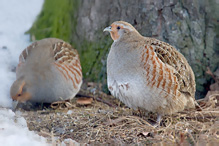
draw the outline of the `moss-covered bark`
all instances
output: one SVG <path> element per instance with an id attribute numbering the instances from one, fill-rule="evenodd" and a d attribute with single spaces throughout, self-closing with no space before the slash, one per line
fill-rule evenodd
<path id="1" fill-rule="evenodd" d="M 73 20 L 72 13 L 73 15 L 76 10 L 77 12 L 78 5 L 78 1 L 76 0 L 61 0 L 63 1 L 57 0 L 45 0 L 42 11 L 35 22 L 32 27 L 27 33 L 29 33 L 32 35 L 32 39 L 36 39 L 37 40 L 49 37 L 61 38 L 62 39 L 69 42 L 71 41 L 72 34 L 72 30 L 75 25 L 74 18 Z"/>

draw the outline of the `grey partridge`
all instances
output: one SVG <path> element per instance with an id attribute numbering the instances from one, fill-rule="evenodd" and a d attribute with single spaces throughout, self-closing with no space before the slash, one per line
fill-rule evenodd
<path id="1" fill-rule="evenodd" d="M 186 108 L 194 108 L 195 100 L 194 98 L 196 87 L 194 74 L 190 66 L 184 56 L 173 47 L 167 43 L 161 41 L 154 38 L 146 37 L 142 36 L 131 24 L 123 21 L 116 21 L 103 30 L 105 31 L 109 31 L 112 39 L 114 40 L 107 58 L 107 80 L 108 88 L 112 95 L 119 99 L 129 107 L 135 109 L 142 109 L 158 113 L 158 123 L 162 115 L 168 115 L 185 109 Z"/>
<path id="2" fill-rule="evenodd" d="M 19 58 L 19 63 L 16 70 L 16 80 L 11 87 L 10 92 L 12 99 L 19 102 L 23 102 L 27 101 L 41 103 L 50 103 L 61 100 L 65 100 L 73 98 L 78 92 L 81 86 L 82 82 L 82 74 L 79 56 L 76 50 L 72 48 L 72 46 L 62 40 L 54 38 L 48 38 L 32 43 L 31 45 L 24 49 Z"/>

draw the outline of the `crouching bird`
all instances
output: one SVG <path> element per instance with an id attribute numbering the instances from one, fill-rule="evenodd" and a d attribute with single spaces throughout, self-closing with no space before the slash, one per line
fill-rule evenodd
<path id="1" fill-rule="evenodd" d="M 11 98 L 15 101 L 19 102 L 23 102 L 28 101 L 35 103 L 50 103 L 61 100 L 65 100 L 73 98 L 78 92 L 81 86 L 82 82 L 82 74 L 79 56 L 77 50 L 73 49 L 71 45 L 67 43 L 62 40 L 54 38 L 45 38 L 47 39 L 40 40 L 33 43 L 22 51 L 19 58 L 19 63 L 16 70 L 16 81 L 12 85 L 10 91 Z M 15 103 L 14 107 L 15 109 L 16 105 Z"/>
<path id="2" fill-rule="evenodd" d="M 131 24 L 123 21 L 116 21 L 103 30 L 110 32 L 111 37 L 114 41 L 109 52 L 107 60 L 107 80 L 108 88 L 112 95 L 119 99 L 129 107 L 135 109 L 142 109 L 153 112 L 158 113 L 157 123 L 160 123 L 162 115 L 169 115 L 187 108 L 195 108 L 195 95 L 196 87 L 194 74 L 190 66 L 184 56 L 173 47 L 167 43 L 161 41 L 154 38 L 146 37 L 142 36 Z"/>

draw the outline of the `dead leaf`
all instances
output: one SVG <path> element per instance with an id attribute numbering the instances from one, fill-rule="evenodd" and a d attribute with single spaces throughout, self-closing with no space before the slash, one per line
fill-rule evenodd
<path id="1" fill-rule="evenodd" d="M 92 104 L 93 100 L 93 98 L 81 97 L 82 98 L 78 98 L 76 101 L 77 104 L 82 105 L 88 105 Z"/>

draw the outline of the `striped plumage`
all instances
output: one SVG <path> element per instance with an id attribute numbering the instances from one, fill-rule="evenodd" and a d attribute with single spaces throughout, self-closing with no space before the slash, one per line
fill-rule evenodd
<path id="1" fill-rule="evenodd" d="M 31 45 L 24 49 L 19 58 L 19 63 L 16 72 L 16 76 L 17 80 L 13 84 L 10 91 L 12 99 L 19 101 L 25 101 L 45 103 L 50 103 L 56 101 L 70 99 L 74 97 L 78 92 L 82 83 L 82 74 L 79 56 L 76 50 L 69 44 L 59 39 L 53 38 L 48 38 L 32 43 Z"/>
<path id="2" fill-rule="evenodd" d="M 126 22 L 118 21 L 113 23 L 110 27 L 105 28 L 105 31 L 109 31 L 114 42 L 111 47 L 107 60 L 107 77 L 108 87 L 112 95 L 118 98 L 128 106 L 135 109 L 139 108 L 158 113 L 159 115 L 170 114 L 183 110 L 186 108 L 194 108 L 195 82 L 194 73 L 183 55 L 177 51 L 174 47 L 166 43 L 153 38 L 145 37 L 141 36 L 133 26 Z"/>

